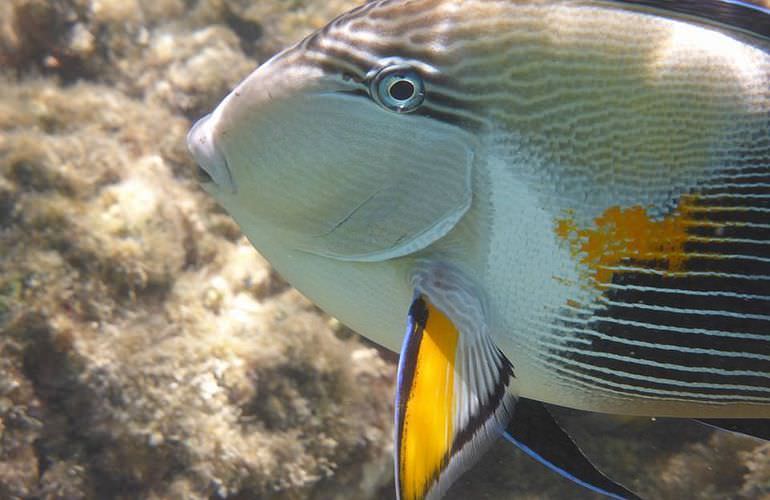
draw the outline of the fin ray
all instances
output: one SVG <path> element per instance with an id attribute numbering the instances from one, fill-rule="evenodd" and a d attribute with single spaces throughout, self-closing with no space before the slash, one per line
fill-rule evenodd
<path id="1" fill-rule="evenodd" d="M 513 374 L 511 365 L 492 343 L 483 326 L 483 316 L 471 306 L 468 316 L 457 323 L 423 294 L 417 293 L 409 311 L 408 324 L 399 364 L 396 401 L 394 462 L 398 499 L 405 500 L 439 498 L 459 476 L 472 466 L 493 441 L 500 436 L 512 414 L 515 397 L 507 390 Z M 460 307 L 474 303 L 470 296 Z"/>
<path id="2" fill-rule="evenodd" d="M 656 12 L 668 12 L 674 17 L 684 17 L 690 19 L 699 20 L 705 24 L 713 25 L 752 34 L 770 41 L 770 10 L 762 6 L 738 0 L 607 0 L 611 3 L 625 4 L 633 7 L 650 9 Z"/>

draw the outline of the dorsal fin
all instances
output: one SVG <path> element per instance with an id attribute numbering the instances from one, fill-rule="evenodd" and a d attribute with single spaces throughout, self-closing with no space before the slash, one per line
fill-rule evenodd
<path id="1" fill-rule="evenodd" d="M 609 0 L 610 3 L 617 3 L 655 12 L 669 12 L 674 17 L 683 17 L 693 19 L 703 24 L 712 25 L 748 33 L 770 40 L 770 10 L 764 7 L 739 0 Z"/>

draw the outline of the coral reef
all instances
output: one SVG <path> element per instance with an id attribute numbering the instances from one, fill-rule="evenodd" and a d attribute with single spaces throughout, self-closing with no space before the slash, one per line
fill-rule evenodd
<path id="1" fill-rule="evenodd" d="M 4 0 L 0 6 L 0 498 L 94 499 L 99 498 L 320 498 L 392 498 L 391 427 L 394 355 L 379 351 L 323 313 L 289 287 L 249 245 L 230 218 L 196 186 L 183 138 L 192 119 L 211 109 L 232 86 L 270 54 L 354 5 L 357 1 L 149 0 Z M 628 483 L 654 498 L 677 498 L 700 490 L 699 498 L 770 498 L 770 448 L 753 441 L 704 431 L 668 433 L 659 446 L 650 445 L 654 433 L 623 425 L 607 428 L 583 419 L 573 427 L 583 430 L 582 442 L 614 473 L 640 471 Z M 450 492 L 449 498 L 530 498 L 592 497 L 502 443 Z"/>
<path id="2" fill-rule="evenodd" d="M 185 490 L 187 498 L 244 494 L 279 498 L 289 493 L 312 497 L 317 488 L 330 488 L 365 498 L 390 478 L 389 440 L 393 368 L 372 348 L 336 337 L 334 324 L 281 281 L 238 233 L 237 229 L 189 179 L 175 173 L 174 165 L 188 163 L 182 149 L 188 122 L 160 108 L 146 105 L 110 88 L 85 83 L 59 90 L 40 80 L 19 85 L 4 81 L 3 112 L 0 116 L 0 169 L 5 210 L 0 238 L 0 303 L 2 310 L 0 413 L 3 428 L 0 458 L 0 497 L 43 494 L 105 498 L 112 491 L 124 491 L 127 499 L 151 493 L 164 498 Z"/>
<path id="3" fill-rule="evenodd" d="M 74 498 L 105 498 L 120 490 L 126 499 L 141 496 L 204 498 L 212 496 L 311 497 L 330 487 L 344 497 L 368 497 L 390 479 L 390 418 L 393 368 L 371 347 L 337 337 L 335 324 L 282 282 L 241 236 L 230 220 L 182 173 L 192 169 L 182 149 L 188 122 L 160 107 L 149 106 L 109 87 L 83 83 L 60 89 L 43 80 L 20 85 L 5 81 L 0 118 L 0 167 L 4 213 L 0 243 L 1 364 L 0 409 L 2 444 L 0 451 L 0 498 L 39 495 Z"/>

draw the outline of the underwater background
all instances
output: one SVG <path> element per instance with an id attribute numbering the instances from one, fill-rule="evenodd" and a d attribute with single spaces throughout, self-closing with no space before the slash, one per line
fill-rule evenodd
<path id="1" fill-rule="evenodd" d="M 396 355 L 371 344 L 319 310 L 281 279 L 246 241 L 233 221 L 197 185 L 184 137 L 192 121 L 211 110 L 234 85 L 270 55 L 360 2 L 356 0 L 0 0 L 0 499 L 392 499 L 392 412 Z M 614 477 L 649 499 L 770 499 L 770 444 L 672 420 L 612 418 L 567 412 L 562 417 L 589 456 Z M 597 498 L 540 466 L 502 441 L 446 496 L 451 499 Z"/>

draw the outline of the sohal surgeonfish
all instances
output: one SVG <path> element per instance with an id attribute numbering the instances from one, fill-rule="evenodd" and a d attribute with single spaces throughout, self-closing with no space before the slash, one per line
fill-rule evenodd
<path id="1" fill-rule="evenodd" d="M 737 1 L 447 0 L 383 0 L 370 2 L 342 16 L 260 66 L 189 132 L 188 141 L 204 187 L 229 211 L 252 242 L 289 281 L 321 307 L 370 339 L 401 353 L 397 382 L 394 456 L 397 494 L 402 499 L 438 498 L 502 434 L 553 469 L 594 490 L 621 499 L 635 495 L 601 474 L 552 418 L 550 405 L 615 414 L 697 418 L 716 426 L 767 438 L 770 413 L 770 11 Z"/>

